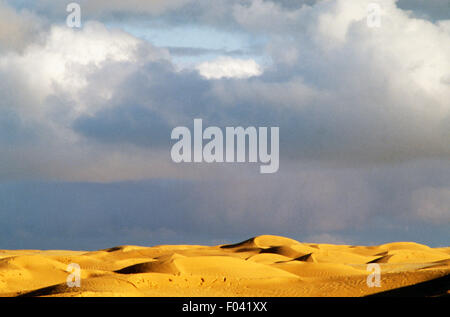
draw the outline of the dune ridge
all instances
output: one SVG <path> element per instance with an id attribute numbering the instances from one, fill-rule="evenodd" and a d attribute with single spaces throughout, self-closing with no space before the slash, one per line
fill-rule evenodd
<path id="1" fill-rule="evenodd" d="M 358 246 L 306 243 L 280 236 L 262 235 L 234 244 L 212 246 L 190 245 L 166 245 L 149 247 L 125 245 L 97 251 L 37 250 L 0 250 L 0 296 L 191 296 L 363 296 L 375 294 L 398 294 L 392 290 L 415 290 L 414 286 L 428 281 L 427 288 L 421 287 L 416 289 L 431 289 L 433 285 L 439 285 L 439 294 L 450 294 L 442 281 L 447 281 L 450 274 L 450 248 L 434 248 L 411 242 L 397 242 L 374 246 Z M 381 287 L 368 287 L 366 280 L 369 273 L 366 269 L 368 263 L 377 263 L 381 269 Z M 66 266 L 71 263 L 77 263 L 81 269 L 81 287 L 69 287 L 66 282 L 69 273 Z M 433 284 L 433 280 L 440 281 Z"/>

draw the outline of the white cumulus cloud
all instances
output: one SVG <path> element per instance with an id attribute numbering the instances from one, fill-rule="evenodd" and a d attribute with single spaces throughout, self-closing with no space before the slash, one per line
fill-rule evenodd
<path id="1" fill-rule="evenodd" d="M 212 61 L 208 61 L 201 63 L 196 67 L 200 74 L 204 77 L 208 79 L 233 78 L 247 78 L 261 75 L 263 71 L 262 67 L 252 59 L 240 59 L 228 57 L 220 57 Z"/>

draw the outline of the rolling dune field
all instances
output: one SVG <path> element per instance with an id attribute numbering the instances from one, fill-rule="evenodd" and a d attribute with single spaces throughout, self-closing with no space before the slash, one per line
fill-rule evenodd
<path id="1" fill-rule="evenodd" d="M 135 246 L 121 246 L 98 251 L 28 250 L 0 250 L 0 296 L 168 296 L 199 296 L 228 297 L 251 296 L 275 297 L 280 296 L 363 296 L 415 285 L 430 281 L 447 280 L 450 273 L 450 247 L 434 248 L 411 242 L 397 242 L 374 246 L 358 246 L 303 243 L 285 237 L 264 235 L 231 245 L 208 246 L 194 245 L 164 245 L 151 247 Z M 368 263 L 378 263 L 381 269 L 380 287 L 368 287 L 367 278 L 370 273 L 367 269 Z M 72 263 L 78 264 L 81 270 L 80 286 L 69 287 L 67 281 L 69 274 L 68 265 Z M 449 293 L 447 288 L 444 295 Z"/>

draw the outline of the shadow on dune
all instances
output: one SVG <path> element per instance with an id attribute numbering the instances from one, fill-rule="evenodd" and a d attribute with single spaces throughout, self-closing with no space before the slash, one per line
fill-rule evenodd
<path id="1" fill-rule="evenodd" d="M 63 284 L 59 284 L 46 287 L 31 291 L 21 294 L 17 295 L 17 297 L 33 297 L 46 296 L 60 294 L 66 293 L 73 292 L 73 289 L 69 287 L 64 283 Z"/>
<path id="2" fill-rule="evenodd" d="M 366 296 L 367 297 L 450 297 L 450 274 L 431 280 L 419 283 L 414 285 L 403 287 L 381 292 Z"/>
<path id="3" fill-rule="evenodd" d="M 249 247 L 254 247 L 254 245 L 255 237 L 248 239 L 244 241 L 238 243 L 225 245 L 220 246 L 221 249 L 228 249 L 242 247 L 246 247 L 251 246 Z"/>
<path id="4" fill-rule="evenodd" d="M 366 296 L 367 297 L 450 297 L 450 274 L 432 280 L 423 282 L 413 285 L 385 291 Z M 60 284 L 46 287 L 20 294 L 16 297 L 34 297 L 54 295 L 68 293 L 72 292 L 73 290 L 65 284 Z M 136 273 L 143 270 L 148 271 L 148 263 L 142 263 L 145 265 L 140 265 L 133 269 L 137 269 L 136 271 L 127 267 L 127 272 L 120 272 L 125 274 Z"/>
<path id="5" fill-rule="evenodd" d="M 384 255 L 371 261 L 367 262 L 367 264 L 374 263 L 388 263 L 388 260 L 393 256 L 391 255 Z"/>
<path id="6" fill-rule="evenodd" d="M 133 274 L 146 273 L 158 271 L 160 270 L 155 270 L 155 266 L 156 268 L 158 263 L 152 262 L 148 262 L 144 263 L 141 263 L 133 265 L 114 271 L 115 273 L 124 274 Z"/>

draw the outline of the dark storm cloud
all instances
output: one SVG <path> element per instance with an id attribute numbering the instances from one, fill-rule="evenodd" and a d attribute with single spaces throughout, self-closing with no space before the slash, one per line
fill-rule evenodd
<path id="1" fill-rule="evenodd" d="M 156 179 L 151 181 L 101 184 L 95 183 L 59 183 L 37 182 L 3 183 L 0 187 L 0 238 L 3 248 L 51 248 L 96 249 L 122 244 L 154 245 L 164 243 L 211 243 L 215 239 L 233 241 L 264 233 L 286 235 L 299 240 L 316 242 L 324 234 L 328 242 L 335 237 L 352 244 L 364 244 L 411 240 L 434 245 L 446 245 L 450 219 L 434 214 L 438 218 L 430 219 L 426 215 L 410 213 L 411 204 L 420 204 L 419 199 L 434 199 L 425 188 L 449 188 L 450 182 L 446 167 L 441 169 L 429 161 L 400 168 L 376 169 L 369 171 L 310 170 L 293 177 L 286 174 L 272 177 L 270 182 L 262 182 L 257 178 L 236 179 L 232 181 L 192 181 Z M 423 171 L 422 175 L 411 177 L 418 168 Z M 433 181 L 429 175 L 436 175 Z"/>
<path id="2" fill-rule="evenodd" d="M 230 20 L 232 9 L 236 4 L 248 5 L 252 2 L 248 0 L 217 0 L 213 1 L 205 0 L 155 0 L 151 1 L 139 0 L 133 0 L 125 2 L 118 0 L 79 0 L 78 2 L 82 8 L 87 19 L 105 20 L 117 20 L 121 21 L 141 19 L 144 21 L 150 17 L 162 17 L 171 24 L 182 24 L 188 22 L 193 23 L 197 22 L 202 23 L 208 23 L 212 25 L 219 24 L 223 27 L 229 27 L 233 20 Z M 65 13 L 67 3 L 48 0 L 41 0 L 35 1 L 27 0 L 13 1 L 7 0 L 8 4 L 19 9 L 30 9 L 39 14 L 50 18 L 56 22 L 62 18 L 61 14 Z M 277 0 L 273 2 L 285 9 L 297 9 L 304 5 L 312 5 L 318 1 L 314 0 Z"/>
<path id="3" fill-rule="evenodd" d="M 112 109 L 101 110 L 92 117 L 81 117 L 76 120 L 74 124 L 74 130 L 82 134 L 87 137 L 95 139 L 101 142 L 110 143 L 129 143 L 142 146 L 146 146 L 157 147 L 161 145 L 167 145 L 167 135 L 170 135 L 171 128 L 166 121 L 159 113 L 149 109 L 133 106 L 127 106 L 125 107 L 116 107 Z"/>

